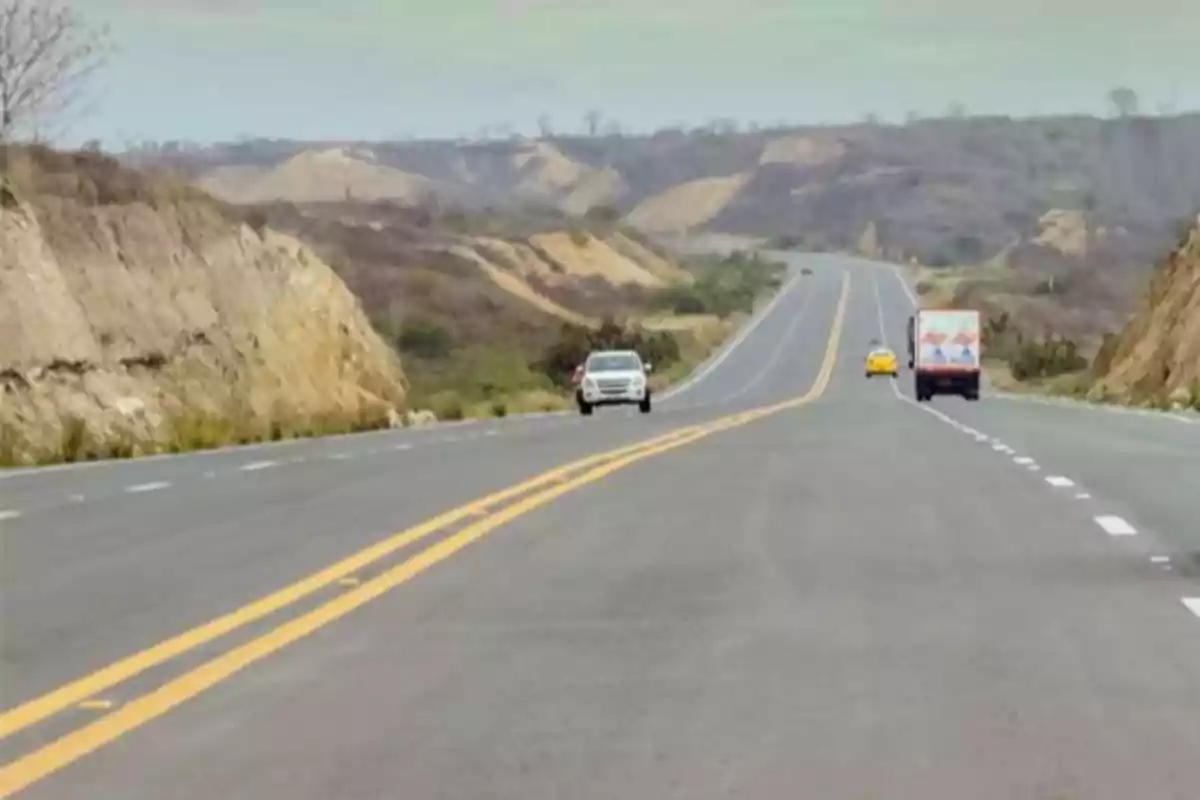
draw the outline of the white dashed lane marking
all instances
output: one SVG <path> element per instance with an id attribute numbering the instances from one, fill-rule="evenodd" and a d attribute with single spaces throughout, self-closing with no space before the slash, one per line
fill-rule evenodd
<path id="1" fill-rule="evenodd" d="M 256 471 L 273 467 L 278 465 L 278 461 L 267 461 L 255 462 L 241 466 L 239 469 L 242 471 Z"/>
<path id="2" fill-rule="evenodd" d="M 0 521 L 7 520 L 15 519 L 21 516 L 20 512 L 13 510 L 0 510 Z"/>
<path id="3" fill-rule="evenodd" d="M 1123 536 L 1134 535 L 1138 532 L 1123 518 L 1116 516 L 1107 515 L 1095 517 L 1095 521 L 1104 531 L 1113 536 Z"/>
<path id="4" fill-rule="evenodd" d="M 893 383 L 893 390 L 897 398 L 928 412 L 961 431 L 975 437 L 978 443 L 991 445 L 994 451 L 1012 455 L 1016 452 L 1002 442 L 961 423 L 934 409 L 918 404 L 902 394 Z M 1121 517 L 1110 515 L 1094 516 L 1095 523 L 1111 536 L 1129 536 L 1138 534 L 1136 529 Z M 1058 488 L 1068 488 L 1076 486 L 1073 480 L 1061 475 L 1051 475 L 1044 478 L 1048 485 Z M 1185 597 L 1180 600 L 1187 609 L 1200 619 L 1200 597 Z M 1041 469 L 1032 458 L 1025 456 L 1013 456 L 1013 462 L 1035 472 Z M 1168 570 L 1172 570 L 1170 557 L 1162 555 L 1150 556 L 1150 562 Z M 878 294 L 878 284 L 875 288 L 881 333 L 886 337 L 881 305 Z M 896 274 L 915 307 L 918 303 L 897 269 Z M 1073 496 L 1078 500 L 1092 499 L 1089 493 L 1080 491 Z"/>
<path id="5" fill-rule="evenodd" d="M 393 449 L 396 451 L 404 451 L 411 450 L 414 446 L 410 443 L 402 443 L 397 445 Z"/>
<path id="6" fill-rule="evenodd" d="M 126 487 L 125 491 L 128 493 L 142 493 L 155 491 L 167 488 L 172 484 L 166 482 L 151 482 L 149 483 L 139 484 Z"/>
<path id="7" fill-rule="evenodd" d="M 1182 603 L 1194 614 L 1198 617 L 1200 617 L 1200 597 L 1187 597 L 1182 599 Z"/>

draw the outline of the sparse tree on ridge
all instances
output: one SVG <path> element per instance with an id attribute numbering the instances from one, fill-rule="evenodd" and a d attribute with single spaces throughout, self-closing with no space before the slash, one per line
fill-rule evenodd
<path id="1" fill-rule="evenodd" d="M 1115 87 L 1108 92 L 1108 98 L 1118 116 L 1127 117 L 1137 114 L 1139 107 L 1139 97 L 1133 89 L 1126 87 Z"/>
<path id="2" fill-rule="evenodd" d="M 585 114 L 584 119 L 587 131 L 589 137 L 596 137 L 599 131 L 602 118 L 601 112 L 597 110 L 590 110 Z"/>
<path id="3" fill-rule="evenodd" d="M 967 110 L 965 105 L 961 102 L 955 101 L 948 106 L 948 117 L 955 119 L 961 119 L 967 117 Z"/>
<path id="4" fill-rule="evenodd" d="M 540 138 L 545 139 L 550 139 L 554 137 L 553 124 L 551 119 L 547 114 L 543 114 L 538 117 L 537 124 Z"/>
<path id="5" fill-rule="evenodd" d="M 113 49 L 107 28 L 92 26 L 68 4 L 53 0 L 0 0 L 0 141 L 7 141 L 23 134 L 33 133 L 80 105 L 86 80 L 106 62 Z"/>

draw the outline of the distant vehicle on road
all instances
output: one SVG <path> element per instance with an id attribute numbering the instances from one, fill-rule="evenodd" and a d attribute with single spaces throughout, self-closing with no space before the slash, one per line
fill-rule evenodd
<path id="1" fill-rule="evenodd" d="M 910 366 L 914 369 L 915 394 L 918 401 L 924 402 L 939 394 L 958 394 L 970 401 L 978 400 L 980 391 L 981 355 L 980 314 L 973 310 L 919 310 L 909 321 L 908 337 Z"/>
<path id="2" fill-rule="evenodd" d="M 887 375 L 893 377 L 898 377 L 898 358 L 894 351 L 884 346 L 877 346 L 868 353 L 866 358 L 865 369 L 866 378 L 870 378 L 876 375 Z"/>
<path id="3" fill-rule="evenodd" d="M 631 350 L 592 351 L 581 367 L 581 371 L 575 394 L 577 405 L 581 414 L 590 416 L 596 406 L 623 405 L 638 405 L 641 413 L 650 413 L 652 406 L 652 394 L 647 381 L 647 375 L 653 366 L 643 362 L 638 354 Z"/>

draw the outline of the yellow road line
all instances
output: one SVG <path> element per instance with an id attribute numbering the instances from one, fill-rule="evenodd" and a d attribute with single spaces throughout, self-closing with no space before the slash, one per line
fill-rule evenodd
<path id="1" fill-rule="evenodd" d="M 726 416 L 707 424 L 683 429 L 686 433 L 663 436 L 639 446 L 621 448 L 619 457 L 594 457 L 591 463 L 601 463 L 586 472 L 521 499 L 439 541 L 374 578 L 261 635 L 218 656 L 88 724 L 0 768 L 0 797 L 8 797 L 178 706 L 256 662 L 340 618 L 402 584 L 512 520 L 553 502 L 559 497 L 654 455 L 680 448 L 721 431 L 737 427 L 790 408 L 795 408 L 821 397 L 830 382 L 836 362 L 849 294 L 850 275 L 846 272 L 820 371 L 811 388 L 801 397 L 767 407 Z"/>
<path id="2" fill-rule="evenodd" d="M 0 740 L 156 666 L 253 622 L 257 621 L 355 573 L 391 554 L 463 520 L 474 517 L 476 511 L 506 501 L 593 465 L 685 434 L 700 426 L 690 426 L 672 431 L 665 435 L 562 465 L 523 482 L 450 510 L 385 539 L 330 566 L 297 581 L 271 594 L 120 660 L 0 714 Z"/>

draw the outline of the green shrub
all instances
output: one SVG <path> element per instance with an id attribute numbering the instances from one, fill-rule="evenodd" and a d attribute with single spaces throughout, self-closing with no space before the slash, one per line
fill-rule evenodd
<path id="1" fill-rule="evenodd" d="M 724 318 L 736 313 L 751 311 L 759 298 L 769 291 L 780 287 L 785 269 L 784 265 L 740 252 L 736 252 L 724 259 L 702 261 L 693 268 L 695 279 L 692 285 L 676 285 L 659 290 L 653 301 L 658 308 L 681 314 L 711 313 Z"/>
<path id="2" fill-rule="evenodd" d="M 426 405 L 435 415 L 440 420 L 454 421 L 463 419 L 465 415 L 465 409 L 462 397 L 451 391 L 444 391 L 430 397 Z"/>
<path id="3" fill-rule="evenodd" d="M 586 231 L 578 227 L 572 227 L 569 232 L 569 236 L 572 243 L 578 247 L 583 247 L 587 245 L 589 241 L 589 236 Z"/>
<path id="4" fill-rule="evenodd" d="M 453 337 L 445 327 L 432 320 L 417 315 L 402 321 L 395 340 L 396 347 L 402 353 L 428 359 L 444 358 L 450 353 L 454 345 Z"/>
<path id="5" fill-rule="evenodd" d="M 612 320 L 605 320 L 596 331 L 568 324 L 563 326 L 558 339 L 549 346 L 534 367 L 562 389 L 571 386 L 571 377 L 576 367 L 583 362 L 591 351 L 613 349 L 637 351 L 643 360 L 653 364 L 656 371 L 665 369 L 681 359 L 680 343 L 674 334 L 666 331 L 648 332 L 640 328 L 619 326 Z"/>
<path id="6" fill-rule="evenodd" d="M 501 418 L 506 417 L 508 412 L 507 404 L 501 400 L 494 400 L 491 405 L 491 412 L 494 417 Z"/>
<path id="7" fill-rule="evenodd" d="M 1053 336 L 1045 339 L 1022 341 L 1008 361 L 1014 378 L 1020 381 L 1044 378 L 1050 378 L 1087 369 L 1088 360 L 1078 353 L 1078 347 L 1074 341 L 1059 337 Z"/>

